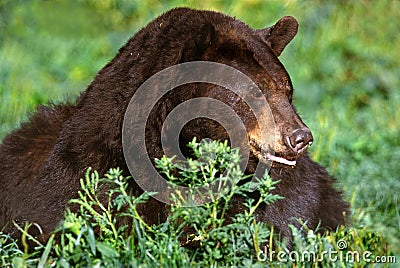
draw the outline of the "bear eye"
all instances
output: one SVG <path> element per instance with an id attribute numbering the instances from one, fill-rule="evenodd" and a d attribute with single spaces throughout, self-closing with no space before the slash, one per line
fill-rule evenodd
<path id="1" fill-rule="evenodd" d="M 252 90 L 251 95 L 252 98 L 255 99 L 260 99 L 264 98 L 264 96 L 262 92 L 260 90 L 256 89 L 257 90 Z"/>

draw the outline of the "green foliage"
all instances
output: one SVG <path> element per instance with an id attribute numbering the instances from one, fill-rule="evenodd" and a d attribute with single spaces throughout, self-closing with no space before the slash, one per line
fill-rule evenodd
<path id="1" fill-rule="evenodd" d="M 4 234 L 0 232 L 0 266 L 2 267 L 6 267 L 6 266 L 11 264 L 11 261 L 16 262 L 20 257 L 23 253 L 18 247 L 18 246 L 14 240 L 5 234 Z"/>
<path id="2" fill-rule="evenodd" d="M 270 193 L 276 183 L 267 174 L 256 182 L 250 181 L 247 176 L 240 172 L 239 163 L 232 165 L 230 159 L 239 159 L 239 153 L 237 149 L 232 150 L 226 144 L 214 141 L 198 143 L 194 140 L 191 144 L 198 159 L 176 165 L 172 159 L 163 158 L 157 164 L 166 174 L 176 169 L 182 171 L 176 181 L 190 181 L 189 176 L 194 176 L 193 167 L 196 168 L 197 185 L 205 185 L 203 178 L 217 180 L 222 177 L 233 183 L 225 185 L 230 188 L 221 198 L 208 203 L 192 207 L 182 206 L 178 197 L 174 205 L 170 206 L 167 221 L 158 225 L 148 225 L 139 214 L 138 207 L 147 201 L 151 194 L 145 193 L 137 197 L 129 194 L 129 178 L 123 177 L 120 169 L 111 169 L 102 179 L 96 171 L 89 169 L 81 183 L 79 198 L 70 200 L 71 205 L 79 208 L 77 213 L 66 211 L 63 223 L 50 238 L 45 245 L 41 244 L 23 230 L 27 239 L 36 244 L 34 248 L 26 248 L 24 252 L 18 249 L 17 243 L 7 236 L 0 233 L 1 266 L 28 267 L 137 267 L 153 267 L 157 266 L 170 267 L 215 267 L 220 266 L 247 267 L 251 266 L 260 267 L 266 264 L 282 267 L 294 265 L 301 267 L 313 267 L 319 265 L 326 267 L 353 267 L 354 263 L 360 267 L 377 256 L 390 256 L 392 252 L 382 237 L 363 228 L 341 228 L 335 232 L 322 236 L 306 228 L 302 231 L 292 227 L 294 240 L 293 250 L 289 251 L 278 241 L 270 228 L 263 223 L 257 221 L 254 214 L 257 207 L 263 202 L 270 204 L 281 197 Z M 231 204 L 237 196 L 246 196 L 242 210 L 229 218 L 226 213 L 235 203 Z M 251 199 L 245 194 L 254 189 L 255 183 L 262 194 L 258 200 Z M 219 171 L 217 176 L 213 168 L 224 166 L 227 172 Z M 364 252 L 368 252 L 368 259 L 362 258 Z"/>
<path id="3" fill-rule="evenodd" d="M 225 180 L 230 177 L 240 179 L 241 175 L 241 171 L 239 167 L 240 161 L 240 156 L 237 149 L 230 150 L 232 149 L 227 146 L 227 140 L 224 144 L 217 142 L 209 142 L 201 141 L 199 144 L 195 139 L 187 145 L 191 148 L 195 157 L 202 161 L 197 161 L 189 158 L 188 161 L 182 162 L 174 161 L 175 157 L 169 158 L 165 156 L 160 159 L 155 159 L 156 166 L 167 178 L 169 181 L 189 187 L 206 186 L 208 187 L 211 182 L 215 182 L 216 178 L 224 171 L 229 172 L 224 176 L 219 178 L 219 180 Z M 182 176 L 176 178 L 175 172 Z"/>

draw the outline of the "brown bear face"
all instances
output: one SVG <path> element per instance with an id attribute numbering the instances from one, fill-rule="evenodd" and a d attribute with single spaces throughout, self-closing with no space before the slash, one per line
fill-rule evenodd
<path id="1" fill-rule="evenodd" d="M 238 85 L 240 92 L 248 97 L 252 104 L 252 108 L 239 96 L 232 91 L 216 86 L 203 84 L 190 86 L 192 93 L 191 97 L 205 96 L 220 100 L 231 107 L 240 117 L 247 130 L 247 145 L 251 152 L 262 162 L 271 162 L 292 166 L 296 164 L 296 159 L 312 144 L 313 138 L 310 130 L 301 120 L 292 104 L 293 87 L 289 76 L 278 57 L 287 44 L 292 40 L 296 33 L 298 25 L 296 20 L 291 17 L 284 17 L 273 26 L 260 30 L 253 30 L 243 23 L 233 24 L 218 24 L 204 28 L 194 41 L 194 45 L 190 46 L 188 50 L 184 50 L 181 62 L 196 60 L 211 61 L 228 65 L 240 71 L 249 77 L 257 85 L 258 89 L 242 88 Z M 198 119 L 186 127 L 192 134 L 201 138 L 207 137 L 215 139 L 229 139 L 225 130 L 213 120 Z M 262 117 L 256 118 L 253 109 L 256 105 Z M 269 117 L 272 112 L 273 124 Z M 190 136 L 189 132 L 180 136 Z M 275 136 L 272 143 L 270 135 Z M 197 57 L 192 56 L 197 53 Z M 192 131 L 197 128 L 197 132 Z"/>

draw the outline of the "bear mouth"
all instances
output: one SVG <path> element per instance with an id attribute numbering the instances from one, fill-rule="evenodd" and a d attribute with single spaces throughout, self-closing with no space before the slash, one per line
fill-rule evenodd
<path id="1" fill-rule="evenodd" d="M 292 157 L 284 157 L 283 155 L 276 153 L 274 153 L 274 151 L 270 149 L 266 150 L 261 147 L 256 141 L 252 140 L 250 140 L 249 144 L 252 151 L 259 160 L 263 162 L 268 162 L 273 161 L 271 162 L 283 164 L 289 166 L 295 166 L 296 164 L 296 159 Z"/>

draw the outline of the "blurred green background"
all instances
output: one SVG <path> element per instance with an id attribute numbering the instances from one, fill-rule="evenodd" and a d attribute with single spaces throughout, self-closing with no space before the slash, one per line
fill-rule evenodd
<path id="1" fill-rule="evenodd" d="M 51 101 L 56 103 L 75 99 L 91 81 L 96 73 L 115 55 L 120 47 L 140 28 L 166 10 L 180 5 L 220 11 L 244 21 L 255 29 L 271 25 L 284 15 L 293 15 L 301 23 L 298 35 L 282 54 L 281 59 L 292 78 L 295 89 L 295 102 L 302 117 L 312 130 L 315 138 L 311 151 L 312 157 L 327 167 L 332 174 L 339 178 L 339 187 L 344 190 L 346 199 L 352 203 L 353 225 L 369 227 L 389 238 L 394 251 L 400 252 L 400 58 L 400 1 L 272 1 L 252 0 L 230 1 L 226 0 L 208 1 L 102 0 L 50 1 L 28 0 L 0 0 L 0 140 L 10 131 L 18 126 L 37 105 Z"/>

